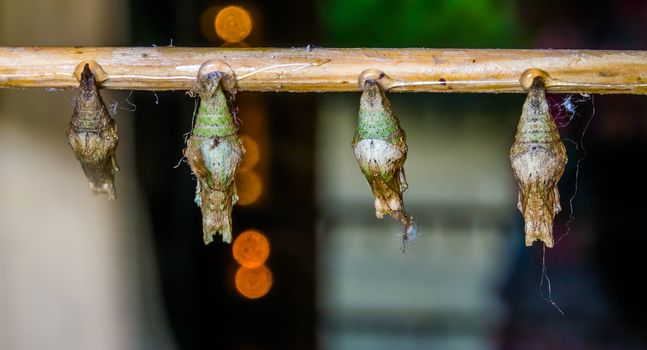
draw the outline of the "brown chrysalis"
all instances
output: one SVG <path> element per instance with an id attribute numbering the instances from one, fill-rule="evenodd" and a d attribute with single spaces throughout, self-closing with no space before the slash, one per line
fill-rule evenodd
<path id="1" fill-rule="evenodd" d="M 104 193 L 111 199 L 115 199 L 116 195 L 114 184 L 114 175 L 118 170 L 115 153 L 118 142 L 117 128 L 116 123 L 109 113 L 99 93 L 94 74 L 86 63 L 80 76 L 80 84 L 74 97 L 74 109 L 67 133 L 69 143 L 76 157 L 79 161 L 94 193 Z"/>
<path id="2" fill-rule="evenodd" d="M 518 208 L 523 215 L 525 223 L 525 245 L 530 247 L 535 240 L 543 241 L 546 247 L 553 247 L 553 223 L 555 215 L 561 210 L 559 195 L 557 184 L 564 171 L 567 160 L 565 147 L 560 138 L 559 132 L 549 110 L 549 106 L 545 96 L 544 80 L 540 77 L 534 77 L 525 102 L 518 126 L 514 142 L 510 151 L 510 158 L 513 171 L 519 186 L 518 203 Z"/>

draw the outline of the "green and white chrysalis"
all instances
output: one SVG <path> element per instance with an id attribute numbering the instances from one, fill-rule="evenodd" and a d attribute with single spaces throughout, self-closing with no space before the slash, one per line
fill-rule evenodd
<path id="1" fill-rule="evenodd" d="M 197 85 L 192 91 L 198 95 L 200 101 L 193 128 L 184 153 L 193 172 L 197 179 L 195 202 L 202 209 L 203 237 L 205 244 L 212 242 L 215 235 L 220 234 L 224 242 L 230 243 L 232 239 L 232 227 L 231 220 L 232 206 L 239 200 L 236 193 L 235 178 L 237 171 L 245 152 L 242 142 L 237 133 L 237 126 L 229 105 L 230 100 L 223 88 L 223 80 L 225 73 L 217 71 L 199 75 Z"/>
<path id="2" fill-rule="evenodd" d="M 360 168 L 369 183 L 375 199 L 374 205 L 376 217 L 381 219 L 385 214 L 390 215 L 401 223 L 403 244 L 415 238 L 416 230 L 412 217 L 406 213 L 403 201 L 403 193 L 408 187 L 405 176 L 404 167 L 408 149 L 406 142 L 406 136 L 398 119 L 391 109 L 390 103 L 378 81 L 385 77 L 382 72 L 366 71 L 360 78 L 360 86 L 363 90 L 360 103 L 357 127 L 352 144 L 353 149 Z"/>
<path id="3" fill-rule="evenodd" d="M 80 75 L 80 84 L 74 97 L 74 109 L 67 133 L 68 141 L 76 157 L 79 161 L 94 193 L 104 193 L 111 199 L 116 199 L 116 192 L 114 186 L 114 175 L 118 170 L 115 152 L 118 142 L 117 128 L 116 123 L 109 113 L 99 93 L 94 73 L 90 68 L 89 64 L 85 64 Z"/>

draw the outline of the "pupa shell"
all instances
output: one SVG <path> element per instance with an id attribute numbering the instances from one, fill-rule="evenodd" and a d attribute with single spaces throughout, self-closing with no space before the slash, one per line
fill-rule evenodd
<path id="1" fill-rule="evenodd" d="M 236 192 L 235 177 L 245 152 L 242 142 L 237 133 L 237 127 L 230 109 L 228 97 L 223 90 L 221 84 L 222 72 L 213 72 L 199 77 L 198 84 L 194 90 L 200 98 L 200 102 L 193 129 L 185 150 L 185 155 L 192 170 L 197 179 L 195 203 L 201 208 L 203 227 L 203 237 L 205 244 L 212 242 L 215 235 L 220 234 L 224 242 L 230 243 L 232 239 L 232 229 L 231 218 L 232 208 L 238 199 Z"/>
<path id="2" fill-rule="evenodd" d="M 561 211 L 560 200 L 557 184 L 563 173 L 567 162 L 566 149 L 560 137 L 558 129 L 549 111 L 542 79 L 535 77 L 523 107 L 514 142 L 510 151 L 510 158 L 514 176 L 519 186 L 518 208 L 523 215 L 525 223 L 525 245 L 530 247 L 535 240 L 540 240 L 549 248 L 554 246 L 553 233 L 553 223 L 555 215 Z"/>
<path id="3" fill-rule="evenodd" d="M 68 141 L 76 157 L 79 161 L 94 193 L 104 193 L 111 199 L 116 199 L 116 194 L 114 183 L 114 176 L 118 169 L 115 152 L 118 144 L 117 124 L 110 115 L 99 93 L 94 75 L 86 63 L 81 74 L 80 83 L 74 98 L 74 109 L 67 133 Z"/>
<path id="4" fill-rule="evenodd" d="M 406 142 L 406 136 L 383 91 L 377 82 L 373 80 L 367 80 L 363 85 L 364 89 L 360 101 L 360 108 L 358 118 L 358 124 L 352 144 L 354 154 L 361 170 L 369 184 L 375 199 L 374 205 L 376 217 L 381 218 L 385 215 L 391 215 L 401 223 L 403 228 L 402 235 L 404 241 L 408 241 L 408 232 L 412 232 L 413 219 L 405 211 L 403 200 L 403 193 L 408 187 L 404 170 L 404 165 L 407 155 L 408 148 Z"/>

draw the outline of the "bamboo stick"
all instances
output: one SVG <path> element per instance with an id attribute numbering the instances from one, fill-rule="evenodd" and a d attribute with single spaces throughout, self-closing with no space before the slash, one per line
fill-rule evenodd
<path id="1" fill-rule="evenodd" d="M 546 87 L 553 93 L 647 94 L 647 51 L 541 50 L 467 49 L 410 49 L 262 48 L 247 49 L 166 47 L 115 47 L 87 48 L 63 47 L 0 47 L 0 88 L 66 88 L 78 85 L 74 72 L 80 62 L 95 60 L 107 74 L 101 87 L 111 89 L 160 90 L 187 90 L 193 87 L 199 67 L 205 61 L 215 59 L 225 61 L 235 72 L 239 90 L 252 91 L 323 92 L 359 91 L 357 80 L 362 71 L 373 68 L 387 73 L 392 91 L 432 92 L 523 93 L 519 81 L 520 76 L 527 68 L 539 68 L 551 75 Z"/>

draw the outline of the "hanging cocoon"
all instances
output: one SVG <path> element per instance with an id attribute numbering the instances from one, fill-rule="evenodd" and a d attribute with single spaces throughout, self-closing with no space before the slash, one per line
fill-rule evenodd
<path id="1" fill-rule="evenodd" d="M 230 108 L 228 97 L 223 89 L 221 81 L 225 73 L 213 72 L 199 76 L 197 85 L 193 91 L 199 96 L 200 101 L 191 135 L 187 142 L 185 154 L 192 171 L 197 179 L 195 202 L 202 209 L 203 237 L 205 244 L 212 242 L 215 235 L 220 234 L 224 242 L 230 243 L 232 238 L 231 220 L 232 206 L 239 200 L 236 193 L 235 178 L 237 171 L 245 152 L 241 139 L 237 135 L 237 126 Z"/>
<path id="2" fill-rule="evenodd" d="M 98 91 L 94 75 L 88 64 L 85 64 L 80 77 L 80 84 L 73 99 L 74 109 L 67 133 L 68 141 L 86 176 L 93 192 L 106 194 L 110 199 L 116 199 L 116 194 L 114 184 L 114 174 L 119 170 L 117 164 L 115 153 L 118 142 L 117 128 L 116 123 L 109 113 Z"/>
<path id="3" fill-rule="evenodd" d="M 553 223 L 555 215 L 561 211 L 559 192 L 557 188 L 557 184 L 563 173 L 567 162 L 566 149 L 561 139 L 556 125 L 549 111 L 549 106 L 545 96 L 545 90 L 542 78 L 535 76 L 529 89 L 523 108 L 514 142 L 510 151 L 511 166 L 519 187 L 518 200 L 518 208 L 523 215 L 525 223 L 525 244 L 530 247 L 535 240 L 543 241 L 546 247 L 553 247 Z"/>
<path id="4" fill-rule="evenodd" d="M 403 193 L 408 187 L 405 176 L 404 168 L 407 152 L 406 135 L 392 109 L 388 100 L 379 84 L 374 80 L 368 79 L 363 84 L 363 91 L 360 102 L 357 128 L 352 143 L 352 147 L 360 168 L 369 183 L 375 199 L 374 203 L 376 217 L 381 219 L 385 215 L 390 215 L 399 221 L 403 226 L 402 236 L 404 244 L 415 236 L 415 227 L 411 216 L 406 213 L 403 201 Z"/>

